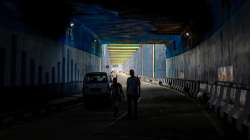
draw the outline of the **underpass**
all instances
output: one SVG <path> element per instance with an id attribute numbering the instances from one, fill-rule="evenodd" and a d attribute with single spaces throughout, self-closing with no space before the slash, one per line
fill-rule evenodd
<path id="1" fill-rule="evenodd" d="M 62 140 L 71 139 L 136 139 L 151 140 L 159 139 L 157 140 L 194 139 L 207 139 L 232 138 L 232 134 L 228 133 L 230 131 L 224 128 L 221 121 L 216 118 L 213 114 L 206 113 L 205 107 L 201 106 L 197 103 L 186 97 L 181 95 L 176 91 L 158 85 L 154 85 L 150 83 L 142 82 L 142 87 L 141 99 L 139 103 L 139 115 L 137 120 L 127 120 L 126 115 L 127 111 L 125 101 L 121 106 L 121 110 L 119 116 L 116 118 L 113 117 L 112 107 L 102 108 L 96 108 L 92 110 L 86 110 L 83 104 L 77 105 L 68 110 L 55 114 L 27 123 L 14 125 L 10 128 L 1 130 L 0 139 L 9 140 L 24 139 L 31 140 L 58 139 Z M 118 77 L 119 81 L 125 89 L 126 85 L 126 80 L 127 76 L 121 73 Z"/>
<path id="2" fill-rule="evenodd" d="M 135 0 L 53 0 L 0 0 L 0 7 L 0 139 L 105 139 L 158 139 L 162 140 L 197 139 L 250 139 L 250 67 L 249 63 L 250 57 L 250 19 L 250 0 L 170 0 L 166 1 L 158 0 L 139 1 Z M 116 73 L 125 93 L 126 90 L 126 80 L 131 69 L 135 71 L 135 76 L 141 79 L 142 95 L 139 101 L 139 118 L 135 120 L 127 120 L 127 102 L 123 102 L 120 113 L 117 118 L 113 117 L 110 87 L 112 79 L 111 75 Z M 100 99 L 100 101 L 93 100 L 90 108 L 86 107 L 88 99 Z"/>

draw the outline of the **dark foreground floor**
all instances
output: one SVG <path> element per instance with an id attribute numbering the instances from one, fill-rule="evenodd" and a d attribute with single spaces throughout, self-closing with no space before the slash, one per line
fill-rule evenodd
<path id="1" fill-rule="evenodd" d="M 142 98 L 139 104 L 139 118 L 136 120 L 127 120 L 125 116 L 126 114 L 126 109 L 123 104 L 122 109 L 118 118 L 113 118 L 111 109 L 109 108 L 104 109 L 98 108 L 94 110 L 86 110 L 82 104 L 76 106 L 70 110 L 65 111 L 37 120 L 27 123 L 21 123 L 10 128 L 1 130 L 0 133 L 0 140 L 17 140 L 21 139 L 26 140 L 90 140 L 94 139 L 99 140 L 104 139 L 115 140 L 119 139 L 126 140 L 130 139 L 145 140 L 176 140 L 197 139 L 206 140 L 238 137 L 233 134 L 233 130 L 228 129 L 228 127 L 223 125 L 217 118 L 216 116 L 209 114 L 199 105 L 191 100 L 163 87 L 142 83 Z M 120 76 L 120 82 L 124 85 L 125 81 L 125 77 Z"/>

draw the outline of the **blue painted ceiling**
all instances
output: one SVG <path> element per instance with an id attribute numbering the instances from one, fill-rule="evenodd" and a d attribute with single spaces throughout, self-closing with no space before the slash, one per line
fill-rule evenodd
<path id="1" fill-rule="evenodd" d="M 131 18 L 125 18 L 119 15 L 119 12 L 114 11 L 106 9 L 99 5 L 75 3 L 73 5 L 74 13 L 71 20 L 75 25 L 76 27 L 83 26 L 89 30 L 89 31 L 94 33 L 102 43 L 123 43 L 121 42 L 130 43 L 134 43 L 157 42 L 167 42 L 171 41 L 174 37 L 180 35 L 171 35 L 157 34 L 153 33 L 158 29 L 147 20 Z"/>
<path id="2" fill-rule="evenodd" d="M 13 27 L 17 27 L 17 22 L 21 26 L 25 26 L 27 30 L 32 30 L 47 36 L 59 37 L 66 32 L 65 31 L 71 21 L 81 24 L 106 41 L 111 40 L 115 37 L 115 40 L 139 40 L 149 38 L 156 39 L 154 40 L 161 39 L 169 35 L 180 35 L 185 30 L 190 29 L 193 33 L 197 33 L 199 37 L 201 32 L 205 32 L 209 24 L 209 15 L 208 0 L 173 0 L 165 1 L 159 0 L 149 1 L 127 0 L 50 0 L 0 0 L 0 15 L 2 19 L 1 25 L 8 26 L 13 23 Z"/>

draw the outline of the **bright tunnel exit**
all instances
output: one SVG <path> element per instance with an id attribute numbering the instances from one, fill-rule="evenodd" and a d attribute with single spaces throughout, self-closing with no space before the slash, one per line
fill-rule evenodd
<path id="1" fill-rule="evenodd" d="M 107 44 L 107 49 L 109 53 L 110 61 L 111 64 L 114 65 L 120 65 L 125 63 L 129 58 L 133 56 L 140 47 L 142 45 L 138 44 L 109 44 L 108 46 Z"/>
<path id="2" fill-rule="evenodd" d="M 103 55 L 106 68 L 105 69 L 109 71 L 122 71 L 128 73 L 129 69 L 134 69 L 137 76 L 151 78 L 155 79 L 159 79 L 166 76 L 166 45 L 164 44 L 106 44 L 104 45 L 103 46 Z"/>

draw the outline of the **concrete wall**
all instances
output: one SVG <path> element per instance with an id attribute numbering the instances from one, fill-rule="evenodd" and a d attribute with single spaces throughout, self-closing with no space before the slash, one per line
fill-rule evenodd
<path id="1" fill-rule="evenodd" d="M 102 47 L 102 51 L 101 66 L 101 71 L 105 72 L 110 73 L 112 68 L 110 61 L 109 54 L 107 47 L 107 44 L 103 44 Z"/>
<path id="2" fill-rule="evenodd" d="M 249 66 L 250 58 L 250 39 L 249 41 L 250 33 L 250 2 L 248 1 L 242 6 L 240 10 L 233 15 L 225 24 L 210 37 L 195 48 L 189 51 L 177 56 L 170 58 L 166 59 L 167 67 L 166 69 L 167 73 L 167 77 L 180 78 L 196 80 L 214 81 L 218 80 L 218 72 L 221 67 L 225 67 L 230 66 L 233 68 L 233 81 L 250 85 L 250 64 Z"/>
<path id="3" fill-rule="evenodd" d="M 126 64 L 123 65 L 123 69 L 127 71 L 129 71 L 129 69 L 134 69 L 136 75 L 141 75 L 150 78 L 160 78 L 165 77 L 166 73 L 166 65 L 165 61 L 166 57 L 166 46 L 162 44 L 157 44 L 153 45 L 155 46 L 154 48 L 152 44 L 142 44 L 142 46 L 136 53 L 136 54 L 131 57 Z"/>
<path id="4" fill-rule="evenodd" d="M 92 71 L 100 71 L 101 61 L 100 57 L 90 53 L 84 51 L 78 48 L 72 47 L 66 45 L 60 44 L 55 41 L 43 38 L 20 33 L 11 32 L 2 30 L 0 30 L 0 52 L 1 56 L 0 67 L 0 87 L 15 87 L 47 85 L 63 83 L 65 84 L 80 81 L 82 80 L 85 73 Z"/>

